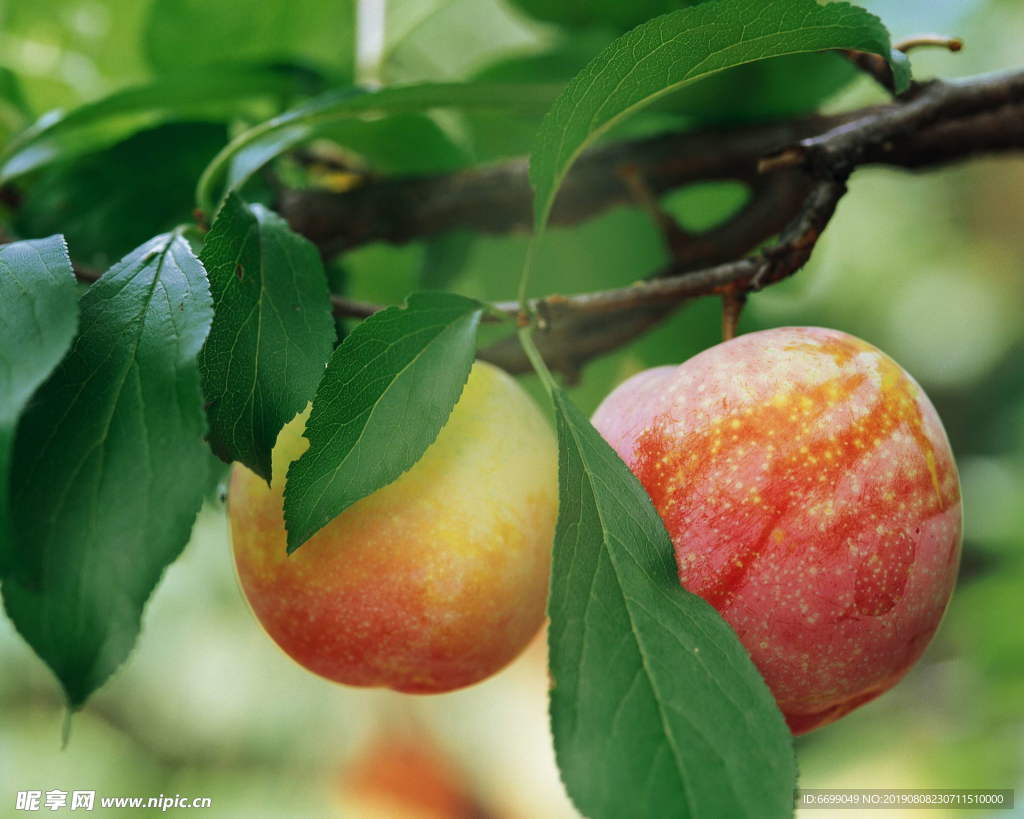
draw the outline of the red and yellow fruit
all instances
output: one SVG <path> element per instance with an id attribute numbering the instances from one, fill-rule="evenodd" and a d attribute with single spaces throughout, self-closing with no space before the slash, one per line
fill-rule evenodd
<path id="1" fill-rule="evenodd" d="M 592 421 L 645 486 L 673 541 L 682 585 L 710 602 L 736 630 L 773 692 L 794 733 L 802 733 L 836 719 L 892 687 L 919 658 L 937 628 L 955 583 L 961 540 L 961 501 L 956 467 L 941 422 L 924 392 L 901 367 L 871 345 L 841 332 L 816 328 L 781 328 L 742 336 L 706 351 L 679 366 L 648 369 L 620 385 L 597 409 Z"/>
<path id="2" fill-rule="evenodd" d="M 278 645 L 301 665 L 331 680 L 356 686 L 382 686 L 413 693 L 443 692 L 470 685 L 495 673 L 518 655 L 542 625 L 557 503 L 556 446 L 551 430 L 536 405 L 511 377 L 489 364 L 476 363 L 461 397 L 437 439 L 412 468 L 393 483 L 350 507 L 290 556 L 286 555 L 281 495 L 287 468 L 309 446 L 302 434 L 308 412 L 284 427 L 273 453 L 273 482 L 271 486 L 241 465 L 235 466 L 230 489 L 230 515 L 235 558 L 240 582 L 255 615 Z"/>

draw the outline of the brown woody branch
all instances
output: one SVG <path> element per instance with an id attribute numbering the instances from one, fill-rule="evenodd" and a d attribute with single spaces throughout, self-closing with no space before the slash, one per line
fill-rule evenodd
<path id="1" fill-rule="evenodd" d="M 433 176 L 368 179 L 363 185 L 345 193 L 311 190 L 283 190 L 277 207 L 293 228 L 315 242 L 327 256 L 377 241 L 400 244 L 462 228 L 484 233 L 528 232 L 532 225 L 532 191 L 527 178 L 527 159 L 516 159 L 480 168 Z M 602 147 L 585 153 L 576 163 L 559 192 L 550 221 L 555 225 L 571 225 L 591 218 L 614 206 L 636 204 L 630 186 L 623 181 L 624 168 L 642 179 L 655 196 L 694 182 L 721 179 L 753 180 L 758 176 L 757 159 L 810 136 L 818 134 L 844 119 L 815 117 L 754 128 L 666 135 Z"/>
<path id="2" fill-rule="evenodd" d="M 859 160 L 904 167 L 934 164 L 978 153 L 1021 146 L 1017 138 L 1007 139 L 1007 133 L 1019 134 L 1021 114 L 1019 107 L 1023 70 L 956 82 L 934 82 L 919 87 L 915 93 L 891 104 L 829 117 L 816 116 L 744 128 L 671 134 L 606 146 L 589 151 L 578 161 L 562 187 L 552 214 L 552 224 L 569 225 L 588 219 L 610 207 L 632 203 L 632 193 L 620 174 L 626 166 L 642 177 L 655 196 L 698 181 L 726 179 L 751 180 L 757 176 L 759 160 L 803 140 L 835 132 L 838 127 L 856 123 L 854 139 L 870 151 Z M 283 190 L 278 208 L 295 229 L 315 242 L 329 256 L 373 241 L 403 243 L 460 228 L 493 234 L 530 230 L 532 199 L 525 158 L 434 177 L 368 178 L 361 186 L 344 193 L 310 190 Z M 931 137 L 940 121 L 958 121 L 964 132 L 953 152 Z M 980 116 L 971 122 L 971 112 Z"/>
<path id="3" fill-rule="evenodd" d="M 730 179 L 746 182 L 752 193 L 746 206 L 728 221 L 699 235 L 674 233 L 670 243 L 671 262 L 648 279 L 623 288 L 568 296 L 552 295 L 530 302 L 541 330 L 534 337 L 549 366 L 573 379 L 587 361 L 622 346 L 668 316 L 687 300 L 712 293 L 738 298 L 793 274 L 806 262 L 844 192 L 850 172 L 868 163 L 915 170 L 987 153 L 1024 149 L 1024 69 L 957 81 L 934 81 L 919 85 L 892 103 L 830 117 L 816 116 L 729 130 L 670 134 L 601 147 L 583 154 L 565 181 L 552 212 L 552 224 L 570 226 L 618 205 L 640 204 L 650 209 L 650 198 L 695 182 Z M 525 160 L 514 161 L 438 176 L 370 179 L 347 193 L 283 190 L 278 205 L 284 217 L 328 256 L 374 241 L 402 243 L 462 228 L 486 233 L 527 232 L 532 224 L 532 197 Z M 515 373 L 531 369 L 514 335 L 481 351 L 480 355 Z M 335 316 L 365 318 L 383 306 L 334 296 Z M 502 302 L 497 309 L 513 316 L 520 309 L 514 302 Z M 81 280 L 95 280 L 93 271 L 78 270 Z M 773 244 L 748 257 L 774 235 Z"/>
<path id="4" fill-rule="evenodd" d="M 624 344 L 689 299 L 715 293 L 741 298 L 747 291 L 759 289 L 791 275 L 807 261 L 819 236 L 833 215 L 836 205 L 846 190 L 845 179 L 820 179 L 812 188 L 796 216 L 783 231 L 777 242 L 760 253 L 710 267 L 652 279 L 624 288 L 594 292 L 567 297 L 556 296 L 535 300 L 532 304 L 541 320 L 541 332 L 535 335 L 538 345 L 548 364 L 573 380 L 587 360 Z M 480 357 L 495 363 L 511 372 L 527 372 L 530 366 L 510 337 L 481 351 Z M 512 303 L 501 303 L 498 308 L 511 312 L 517 307 Z"/>
<path id="5" fill-rule="evenodd" d="M 735 178 L 751 186 L 751 200 L 737 216 L 709 231 L 673 243 L 671 263 L 648 280 L 619 289 L 569 296 L 550 296 L 531 302 L 542 329 L 535 338 L 549 365 L 573 379 L 588 360 L 623 345 L 694 297 L 727 291 L 741 295 L 783 279 L 803 266 L 845 191 L 846 178 L 856 167 L 872 164 L 911 169 L 930 167 L 976 155 L 1024 149 L 1024 69 L 963 80 L 922 83 L 892 103 L 831 117 L 818 116 L 725 131 L 672 134 L 594 149 L 578 160 L 559 195 L 552 216 L 553 224 L 575 224 L 616 205 L 637 203 L 635 185 L 624 184 L 623 171 L 641 178 L 647 191 L 655 195 L 695 182 Z M 371 241 L 404 242 L 460 227 L 487 232 L 526 231 L 530 229 L 532 200 L 524 160 L 436 177 L 370 180 L 361 188 L 345 194 L 291 191 L 285 194 L 280 208 L 292 224 L 330 254 Z M 513 336 L 483 350 L 480 355 L 515 373 L 528 370 L 530 366 Z M 379 307 L 336 297 L 335 315 L 365 317 Z M 745 255 L 773 236 L 779 236 L 771 246 L 751 256 Z M 518 306 L 503 302 L 498 308 L 514 315 Z"/>

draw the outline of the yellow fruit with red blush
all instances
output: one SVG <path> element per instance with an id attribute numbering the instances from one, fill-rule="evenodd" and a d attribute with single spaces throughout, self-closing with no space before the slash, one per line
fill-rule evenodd
<path id="1" fill-rule="evenodd" d="M 270 486 L 242 465 L 233 467 L 229 505 L 235 561 L 241 586 L 254 613 L 272 639 L 293 659 L 316 674 L 347 685 L 387 687 L 408 693 L 437 693 L 464 687 L 490 676 L 516 658 L 543 623 L 557 503 L 557 447 L 549 425 L 529 396 L 509 375 L 489 364 L 477 362 L 446 425 L 418 462 L 397 480 L 347 509 L 289 556 L 282 516 L 282 497 L 287 467 L 309 447 L 302 434 L 309 410 L 284 427 L 273 452 L 273 480 Z"/>

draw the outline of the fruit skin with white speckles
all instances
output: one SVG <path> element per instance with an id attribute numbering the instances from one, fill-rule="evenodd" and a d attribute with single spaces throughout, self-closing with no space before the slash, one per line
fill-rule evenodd
<path id="1" fill-rule="evenodd" d="M 272 486 L 241 465 L 234 466 L 229 495 L 229 512 L 235 561 L 240 583 L 253 611 L 273 640 L 299 664 L 329 679 L 354 686 L 382 686 L 409 693 L 440 693 L 473 684 L 497 672 L 520 653 L 543 624 L 557 501 L 557 446 L 547 421 L 523 389 L 508 375 L 490 364 L 477 362 L 447 423 L 419 461 L 399 479 L 347 509 L 288 557 L 282 514 L 282 492 L 287 466 L 309 447 L 302 434 L 309 409 L 284 427 L 272 454 Z"/>
<path id="2" fill-rule="evenodd" d="M 958 569 L 962 524 L 959 482 L 951 449 L 936 411 L 918 384 L 894 361 L 866 342 L 836 330 L 801 327 L 773 329 L 744 335 L 707 350 L 678 366 L 658 367 L 638 374 L 615 389 L 595 412 L 592 422 L 645 486 L 673 542 L 682 585 L 710 602 L 736 631 L 769 685 L 794 734 L 804 733 L 835 720 L 891 688 L 919 658 L 937 628 L 951 594 Z"/>

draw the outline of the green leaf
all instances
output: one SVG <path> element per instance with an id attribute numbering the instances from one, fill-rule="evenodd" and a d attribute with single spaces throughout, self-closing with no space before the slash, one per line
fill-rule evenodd
<path id="1" fill-rule="evenodd" d="M 484 307 L 479 302 L 452 294 L 427 292 L 410 295 L 405 306 L 385 309 L 361 323 L 336 349 L 316 393 L 305 434 L 311 446 L 289 469 L 284 496 L 284 512 L 290 553 L 350 505 L 389 484 L 414 465 L 444 425 L 465 384 L 474 358 L 476 330 Z"/>
<path id="2" fill-rule="evenodd" d="M 637 138 L 659 132 L 730 125 L 805 114 L 815 109 L 861 74 L 850 61 L 835 53 L 817 52 L 788 55 L 743 65 L 689 84 L 654 101 L 649 107 L 622 121 L 602 136 L 610 140 Z M 593 30 L 584 30 L 543 53 L 504 59 L 475 74 L 474 81 L 527 82 L 543 77 L 568 81 L 608 44 L 611 38 Z M 527 154 L 534 146 L 541 119 L 510 112 L 474 111 L 463 114 L 470 130 L 472 148 L 478 161 Z"/>
<path id="3" fill-rule="evenodd" d="M 338 67 L 340 81 L 350 80 L 353 74 L 355 25 L 355 1 L 348 0 L 264 0 L 241 7 L 237 3 L 220 0 L 160 0 L 151 5 L 143 36 L 143 47 L 150 64 L 159 71 L 178 71 L 184 66 L 305 58 Z"/>
<path id="4" fill-rule="evenodd" d="M 299 91 L 309 84 L 309 75 L 286 67 L 228 67 L 212 71 L 194 71 L 164 76 L 148 84 L 125 89 L 67 112 L 51 111 L 15 138 L 0 154 L 0 184 L 59 160 L 67 160 L 116 144 L 132 134 L 170 120 L 201 119 L 228 121 L 251 105 L 254 98 L 278 97 Z"/>
<path id="5" fill-rule="evenodd" d="M 281 427 L 309 403 L 323 374 L 335 335 L 323 265 L 316 247 L 290 230 L 283 219 L 259 205 L 248 206 L 234 194 L 223 205 L 207 237 L 202 252 L 214 300 L 215 319 L 199 360 L 203 392 L 207 405 L 210 447 L 225 461 L 240 461 L 270 482 L 271 452 Z"/>
<path id="6" fill-rule="evenodd" d="M 792 815 L 795 767 L 791 735 L 769 691 L 734 632 L 709 605 L 680 586 L 671 542 L 642 485 L 563 392 L 553 389 L 559 444 L 559 508 L 550 592 L 551 720 L 557 758 L 567 790 L 583 814 L 594 819 L 685 817 L 781 817 Z"/>
<path id="7" fill-rule="evenodd" d="M 10 563 L 14 548 L 9 507 L 9 471 L 15 432 L 19 417 L 34 392 L 63 357 L 74 337 L 78 316 L 74 274 L 62 236 L 12 243 L 0 247 L 0 576 Z"/>
<path id="8" fill-rule="evenodd" d="M 190 220 L 195 182 L 208 160 L 228 139 L 224 124 L 206 123 L 169 123 L 135 134 L 115 146 L 43 169 L 24 190 L 22 203 L 12 215 L 17 234 L 32 237 L 63 231 L 79 262 L 85 262 L 102 269 L 150 237 Z"/>
<path id="9" fill-rule="evenodd" d="M 688 85 L 654 103 L 650 110 L 673 111 L 684 115 L 688 125 L 705 127 L 795 116 L 811 112 L 861 74 L 851 62 L 838 54 L 827 52 L 810 52 L 788 55 L 752 63 L 748 63 Z"/>
<path id="10" fill-rule="evenodd" d="M 203 442 L 204 424 L 196 358 L 210 327 L 213 309 L 204 271 L 183 238 L 172 233 L 148 241 L 111 268 L 80 297 L 80 332 L 69 354 L 41 388 L 21 421 L 15 443 L 12 502 L 16 532 L 16 565 L 2 586 L 6 609 L 20 633 L 61 680 L 70 708 L 79 707 L 128 655 L 139 630 L 143 607 L 166 566 L 176 558 L 187 539 L 205 490 L 209 452 Z"/>
<path id="11" fill-rule="evenodd" d="M 198 207 L 209 213 L 221 197 L 238 188 L 257 170 L 275 157 L 350 118 L 371 114 L 415 112 L 447 107 L 546 109 L 557 92 L 556 88 L 547 84 L 507 85 L 460 83 L 441 83 L 388 87 L 375 92 L 348 89 L 332 92 L 308 104 L 274 118 L 239 135 L 212 160 L 200 179 L 196 192 Z"/>
<path id="12" fill-rule="evenodd" d="M 896 77 L 897 92 L 909 84 L 909 64 L 891 50 L 888 33 L 876 16 L 842 1 L 821 5 L 815 0 L 715 0 L 652 19 L 614 41 L 569 83 L 543 121 L 531 159 L 530 175 L 535 191 L 535 219 L 540 228 L 546 223 L 557 189 L 574 160 L 593 141 L 625 117 L 689 83 L 730 68 L 778 56 L 835 49 L 853 49 L 880 54 L 890 60 Z"/>

